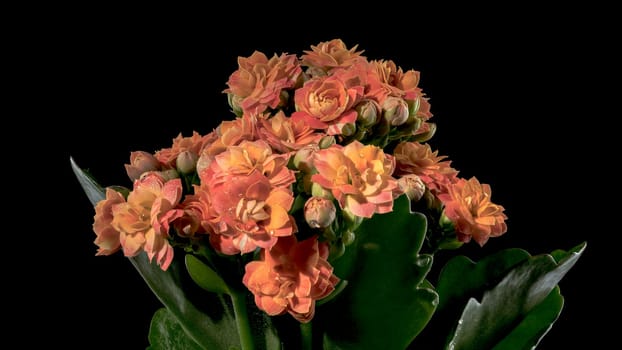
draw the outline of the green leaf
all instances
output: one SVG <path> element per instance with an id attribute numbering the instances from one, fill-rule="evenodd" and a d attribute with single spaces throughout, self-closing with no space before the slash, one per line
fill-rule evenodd
<path id="1" fill-rule="evenodd" d="M 185 259 L 186 268 L 191 278 L 202 288 L 206 291 L 223 294 L 231 294 L 227 285 L 223 279 L 212 269 L 192 254 L 186 254 Z"/>
<path id="2" fill-rule="evenodd" d="M 550 329 L 561 313 L 564 303 L 564 299 L 560 293 L 559 286 L 556 286 L 550 294 L 542 302 L 532 309 L 518 325 L 502 340 L 492 350 L 506 350 L 533 349 Z"/>
<path id="3" fill-rule="evenodd" d="M 105 190 L 87 173 L 77 166 L 77 165 L 71 156 L 70 161 L 72 169 L 81 186 L 88 198 L 92 205 L 94 206 L 101 200 L 105 199 Z"/>
<path id="4" fill-rule="evenodd" d="M 474 298 L 469 299 L 456 328 L 448 347 L 453 350 L 466 350 L 488 348 L 492 348 L 512 333 L 518 324 L 525 319 L 527 315 L 547 297 L 563 277 L 578 260 L 587 245 L 583 243 L 571 251 L 558 262 L 550 255 L 544 254 L 531 257 L 524 261 L 514 268 L 492 289 L 485 292 L 480 303 Z M 535 344 L 527 344 L 527 348 L 531 348 L 537 344 L 540 337 L 536 337 Z M 544 324 L 540 324 L 536 329 L 540 329 Z M 551 323 L 546 323 L 547 328 Z"/>
<path id="5" fill-rule="evenodd" d="M 418 254 L 425 237 L 426 227 L 426 218 L 418 213 L 411 213 L 407 196 L 401 196 L 394 202 L 394 211 L 382 215 L 376 214 L 370 219 L 364 221 L 356 232 L 357 238 L 354 244 L 348 248 L 342 257 L 333 262 L 335 273 L 338 277 L 348 280 L 348 285 L 335 299 L 319 307 L 314 322 L 314 328 L 323 327 L 324 349 L 404 349 L 424 327 L 434 312 L 438 297 L 425 277 L 431 267 L 432 256 Z"/>
<path id="6" fill-rule="evenodd" d="M 201 350 L 202 348 L 191 339 L 188 336 L 174 316 L 165 308 L 161 308 L 155 312 L 151 321 L 148 338 L 150 343 L 148 350 L 165 350 L 176 349 Z"/>
<path id="7" fill-rule="evenodd" d="M 199 309 L 191 302 L 192 298 L 189 294 L 192 289 L 188 281 L 184 282 L 181 277 L 185 276 L 184 266 L 175 258 L 167 270 L 163 271 L 148 260 L 145 253 L 129 259 L 153 292 L 174 317 L 178 320 L 180 325 L 193 340 L 207 349 L 216 348 L 227 349 L 231 347 L 240 347 L 235 319 L 231 313 L 229 307 L 223 298 L 219 298 L 216 294 L 205 293 L 201 295 L 203 308 Z"/>

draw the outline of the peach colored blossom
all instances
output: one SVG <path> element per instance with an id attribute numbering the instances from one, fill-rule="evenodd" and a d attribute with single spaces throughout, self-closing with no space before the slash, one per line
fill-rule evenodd
<path id="1" fill-rule="evenodd" d="M 284 54 L 280 56 L 275 55 L 270 59 L 264 54 L 256 50 L 252 55 L 246 58 L 242 57 L 238 57 L 238 70 L 231 74 L 227 83 L 229 88 L 223 91 L 235 95 L 242 100 L 238 103 L 244 113 L 258 114 L 264 112 L 267 108 L 276 109 L 281 102 L 281 90 L 293 88 L 297 82 L 302 71 L 301 67 L 296 56 Z"/>
<path id="2" fill-rule="evenodd" d="M 284 112 L 280 111 L 270 119 L 260 119 L 259 132 L 261 139 L 265 140 L 274 150 L 280 153 L 285 153 L 298 150 L 309 144 L 318 143 L 323 134 L 315 132 L 310 126 L 305 123 L 303 119 L 298 116 L 286 117 Z"/>
<path id="3" fill-rule="evenodd" d="M 449 186 L 448 193 L 440 194 L 439 198 L 445 206 L 444 211 L 445 215 L 453 222 L 457 233 L 458 240 L 462 242 L 469 242 L 472 238 L 482 247 L 490 237 L 499 237 L 507 231 L 507 226 L 505 222 L 507 217 L 504 213 L 504 207 L 491 202 L 491 187 L 487 184 L 482 184 L 474 177 L 468 180 L 461 179 Z"/>
<path id="4" fill-rule="evenodd" d="M 176 159 L 181 152 L 188 151 L 199 156 L 204 145 L 210 141 L 210 136 L 202 136 L 194 130 L 192 136 L 188 137 L 183 137 L 181 133 L 174 139 L 172 147 L 168 148 L 164 148 L 155 153 L 155 158 L 157 158 L 159 162 L 168 166 L 174 168 L 176 164 Z"/>
<path id="5" fill-rule="evenodd" d="M 377 97 L 379 103 L 383 103 L 384 98 L 391 96 L 400 97 L 406 100 L 414 100 L 422 96 L 422 90 L 418 87 L 420 72 L 413 70 L 405 72 L 391 60 L 370 61 L 370 63 L 373 67 L 374 71 L 373 75 L 376 79 L 370 79 L 372 95 Z"/>
<path id="6" fill-rule="evenodd" d="M 357 113 L 354 107 L 361 97 L 364 91 L 364 87 L 353 83 L 357 81 L 351 79 L 352 75 L 344 73 L 325 77 L 316 78 L 308 81 L 300 88 L 296 90 L 294 98 L 297 111 L 292 114 L 292 117 L 300 118 L 312 128 L 317 129 L 326 130 L 328 135 L 336 135 L 341 134 L 341 131 L 345 124 L 354 124 L 356 121 Z"/>
<path id="7" fill-rule="evenodd" d="M 97 237 L 94 242 L 99 247 L 96 255 L 109 255 L 116 252 L 121 248 L 120 241 L 120 233 L 112 226 L 113 216 L 112 210 L 114 206 L 125 202 L 125 199 L 122 194 L 112 189 L 108 188 L 106 190 L 106 198 L 98 202 L 95 207 L 95 212 L 93 229 Z"/>
<path id="8" fill-rule="evenodd" d="M 362 51 L 356 51 L 358 45 L 356 45 L 349 50 L 341 39 L 334 39 L 326 42 L 321 42 L 316 46 L 311 45 L 311 50 L 305 50 L 303 55 L 301 57 L 302 65 L 321 69 L 327 71 L 336 68 L 345 68 L 350 66 L 354 62 L 358 60 L 365 59 L 365 57 L 360 55 L 364 52 Z"/>
<path id="9" fill-rule="evenodd" d="M 208 191 L 211 200 L 210 217 L 209 221 L 214 233 L 210 235 L 210 241 L 213 247 L 222 253 L 230 255 L 240 253 L 246 253 L 254 251 L 257 247 L 270 248 L 276 243 L 278 237 L 293 235 L 297 230 L 295 220 L 288 212 L 293 203 L 293 196 L 290 188 L 280 187 L 273 187 L 269 179 L 255 168 L 248 174 L 229 174 L 225 176 L 216 175 L 217 165 L 215 161 L 201 176 L 202 183 L 201 187 Z"/>
<path id="10" fill-rule="evenodd" d="M 183 210 L 183 215 L 172 222 L 178 234 L 188 237 L 192 237 L 196 234 L 208 234 L 212 232 L 209 222 L 210 217 L 209 214 L 210 203 L 209 194 L 199 186 L 194 185 L 194 194 L 187 194 L 184 199 L 179 208 Z"/>
<path id="11" fill-rule="evenodd" d="M 289 154 L 273 154 L 272 149 L 268 143 L 262 140 L 257 141 L 242 141 L 239 145 L 231 146 L 225 151 L 215 156 L 214 161 L 211 168 L 213 172 L 210 176 L 215 177 L 219 177 L 233 175 L 248 175 L 256 170 L 266 177 L 273 187 L 287 187 L 296 181 L 294 172 L 287 168 L 287 164 L 290 156 Z M 213 179 L 209 180 L 205 181 L 214 181 Z"/>
<path id="12" fill-rule="evenodd" d="M 170 222 L 182 216 L 183 211 L 176 208 L 181 198 L 182 185 L 180 179 L 165 181 L 158 173 L 149 173 L 134 182 L 133 191 L 128 195 L 127 202 L 116 204 L 112 209 L 113 218 L 112 227 L 120 233 L 120 242 L 125 255 L 129 257 L 135 256 L 145 250 L 150 260 L 155 259 L 162 269 L 166 270 L 172 261 L 173 255 L 173 249 L 168 242 Z"/>
<path id="13" fill-rule="evenodd" d="M 216 155 L 226 150 L 228 147 L 236 145 L 245 140 L 250 141 L 258 139 L 257 124 L 257 116 L 244 115 L 231 121 L 223 121 L 213 132 L 209 134 L 211 142 L 205 144 L 199 156 L 196 169 L 199 174 L 208 167 Z"/>
<path id="14" fill-rule="evenodd" d="M 155 171 L 160 170 L 161 166 L 158 160 L 150 153 L 142 151 L 136 151 L 130 153 L 130 164 L 125 164 L 125 168 L 129 178 L 133 181 L 137 179 L 144 173 L 150 171 Z"/>
<path id="15" fill-rule="evenodd" d="M 314 317 L 316 301 L 326 297 L 332 292 L 339 279 L 334 275 L 332 266 L 327 262 L 328 248 L 325 244 L 318 243 L 317 236 L 298 242 L 295 236 L 281 237 L 276 244 L 270 249 L 261 250 L 261 261 L 254 261 L 247 264 L 243 282 L 246 287 L 255 295 L 255 304 L 269 315 L 273 316 L 289 312 L 298 322 L 307 323 Z"/>
<path id="16" fill-rule="evenodd" d="M 396 146 L 393 154 L 396 161 L 396 175 L 414 174 L 420 177 L 433 194 L 446 193 L 448 185 L 457 181 L 458 171 L 451 167 L 451 161 L 446 161 L 447 156 L 438 156 L 438 151 L 432 151 L 429 144 L 423 144 L 416 142 L 402 142 Z"/>
<path id="17" fill-rule="evenodd" d="M 393 200 L 400 192 L 396 179 L 392 175 L 395 165 L 393 157 L 384 153 L 382 149 L 373 145 L 364 145 L 358 141 L 354 141 L 344 147 L 337 145 L 315 152 L 313 163 L 318 172 L 312 176 L 312 181 L 324 188 L 330 190 L 339 203 L 341 208 L 349 211 L 357 216 L 370 218 L 374 213 L 386 213 L 392 211 Z"/>

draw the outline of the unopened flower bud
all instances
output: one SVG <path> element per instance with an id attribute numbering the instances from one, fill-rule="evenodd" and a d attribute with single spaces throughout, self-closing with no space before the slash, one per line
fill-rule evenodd
<path id="1" fill-rule="evenodd" d="M 407 100 L 407 102 L 409 109 L 409 115 L 414 117 L 419 110 L 420 106 L 420 97 L 418 97 L 413 100 Z"/>
<path id="2" fill-rule="evenodd" d="M 139 151 L 131 152 L 130 157 L 130 164 L 125 164 L 125 168 L 129 178 L 133 181 L 139 178 L 143 173 L 151 171 L 155 171 L 159 169 L 160 165 L 157 159 L 151 154 L 147 152 Z"/>
<path id="3" fill-rule="evenodd" d="M 198 155 L 193 152 L 189 151 L 182 151 L 178 156 L 176 160 L 176 165 L 178 172 L 185 175 L 190 173 L 195 172 L 198 159 Z"/>
<path id="4" fill-rule="evenodd" d="M 357 122 L 362 126 L 366 128 L 374 125 L 378 120 L 381 109 L 380 105 L 376 101 L 369 99 L 361 101 L 356 107 L 357 115 Z"/>
<path id="5" fill-rule="evenodd" d="M 355 134 L 356 130 L 357 129 L 355 124 L 349 123 L 347 123 L 343 125 L 341 129 L 341 134 L 347 137 Z"/>
<path id="6" fill-rule="evenodd" d="M 311 190 L 312 196 L 317 197 L 318 197 L 330 200 L 334 199 L 334 198 L 331 191 L 314 182 L 314 183 L 311 184 Z"/>
<path id="7" fill-rule="evenodd" d="M 418 202 L 423 196 L 425 192 L 425 184 L 418 175 L 412 174 L 407 174 L 399 178 L 397 182 L 400 188 L 412 202 Z"/>
<path id="8" fill-rule="evenodd" d="M 384 111 L 384 115 L 387 120 L 390 124 L 394 126 L 398 126 L 406 122 L 409 115 L 409 111 L 408 104 L 401 98 L 390 96 L 384 100 L 382 107 Z"/>
<path id="9" fill-rule="evenodd" d="M 348 230 L 348 231 L 343 232 L 342 236 L 342 240 L 344 245 L 347 246 L 351 244 L 355 241 L 356 237 L 355 233 L 352 231 Z"/>
<path id="10" fill-rule="evenodd" d="M 345 246 L 341 239 L 339 239 L 331 243 L 329 251 L 329 260 L 331 261 L 336 259 L 342 256 L 345 252 Z"/>
<path id="11" fill-rule="evenodd" d="M 300 170 L 306 173 L 310 173 L 313 167 L 313 155 L 318 149 L 317 145 L 311 144 L 298 150 L 294 156 L 293 163 L 296 169 Z"/>
<path id="12" fill-rule="evenodd" d="M 431 139 L 435 133 L 437 128 L 435 123 L 424 122 L 421 126 L 418 131 L 416 131 L 414 136 L 413 141 L 424 142 L 425 142 Z"/>
<path id="13" fill-rule="evenodd" d="M 335 137 L 331 135 L 326 135 L 328 136 L 323 136 L 318 143 L 320 149 L 324 149 L 328 148 L 334 144 L 336 143 Z"/>
<path id="14" fill-rule="evenodd" d="M 304 218 L 311 228 L 325 228 L 330 226 L 336 217 L 336 208 L 331 200 L 319 197 L 311 197 L 306 202 L 304 208 Z"/>
<path id="15" fill-rule="evenodd" d="M 243 110 L 241 106 L 242 98 L 238 96 L 231 93 L 227 94 L 228 103 L 235 115 L 239 117 L 243 115 Z"/>

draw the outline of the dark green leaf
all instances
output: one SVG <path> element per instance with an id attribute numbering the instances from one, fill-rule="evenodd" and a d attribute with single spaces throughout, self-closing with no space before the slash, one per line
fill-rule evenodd
<path id="1" fill-rule="evenodd" d="M 484 293 L 481 303 L 474 298 L 469 300 L 458 323 L 452 339 L 448 345 L 451 350 L 463 350 L 491 348 L 501 341 L 537 306 L 545 299 L 561 279 L 578 260 L 585 248 L 585 242 L 571 251 L 557 263 L 551 255 L 545 254 L 530 257 L 514 268 L 492 289 Z"/>
<path id="2" fill-rule="evenodd" d="M 348 247 L 345 254 L 334 262 L 335 275 L 348 280 L 348 285 L 334 300 L 318 307 L 314 327 L 324 327 L 324 349 L 404 349 L 424 327 L 434 312 L 439 297 L 424 279 L 430 268 L 432 261 L 432 256 L 418 254 L 424 239 L 426 230 L 426 219 L 422 214 L 410 212 L 408 199 L 404 195 L 395 200 L 393 212 L 380 215 L 374 215 L 371 219 L 364 221 L 356 232 L 357 238 L 354 244 Z"/>
<path id="3" fill-rule="evenodd" d="M 205 349 L 218 348 L 227 349 L 231 347 L 240 347 L 235 320 L 223 298 L 218 298 L 214 293 L 203 296 L 206 305 L 204 311 L 198 309 L 192 302 L 188 293 L 191 289 L 187 283 L 184 284 L 181 278 L 184 274 L 183 265 L 175 258 L 167 270 L 163 271 L 155 265 L 150 263 L 145 253 L 129 259 L 153 292 L 169 311 L 179 322 L 181 326 L 196 343 L 202 345 Z"/>
<path id="4" fill-rule="evenodd" d="M 170 350 L 174 349 L 195 350 L 199 350 L 203 349 L 189 337 L 180 325 L 176 318 L 165 308 L 161 308 L 154 313 L 150 326 L 148 339 L 150 343 L 148 350 Z"/>
<path id="5" fill-rule="evenodd" d="M 72 169 L 81 186 L 88 198 L 92 205 L 95 206 L 97 203 L 105 198 L 105 191 L 93 178 L 80 168 L 77 165 L 70 156 L 70 161 Z"/>
<path id="6" fill-rule="evenodd" d="M 564 298 L 560 295 L 559 286 L 556 286 L 542 302 L 531 310 L 519 324 L 501 341 L 492 350 L 523 350 L 533 349 L 550 329 L 559 316 L 563 308 Z"/>
<path id="7" fill-rule="evenodd" d="M 186 268 L 191 278 L 202 288 L 209 292 L 230 294 L 229 288 L 223 279 L 212 269 L 192 254 L 186 254 L 185 259 Z"/>

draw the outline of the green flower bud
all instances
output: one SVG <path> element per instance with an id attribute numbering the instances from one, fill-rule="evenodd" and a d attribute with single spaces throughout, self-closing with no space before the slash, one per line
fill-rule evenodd
<path id="1" fill-rule="evenodd" d="M 408 104 L 401 98 L 390 96 L 385 99 L 383 103 L 382 108 L 384 112 L 384 116 L 391 126 L 398 126 L 404 124 L 407 120 L 409 116 L 409 111 Z"/>
<path id="2" fill-rule="evenodd" d="M 356 106 L 357 116 L 357 121 L 362 127 L 367 128 L 375 125 L 379 118 L 381 112 L 381 108 L 379 104 L 373 100 L 367 99 L 362 101 Z"/>
<path id="3" fill-rule="evenodd" d="M 176 160 L 176 165 L 178 172 L 184 175 L 190 174 L 196 170 L 197 161 L 199 157 L 194 152 L 188 151 L 182 151 L 178 156 Z"/>

